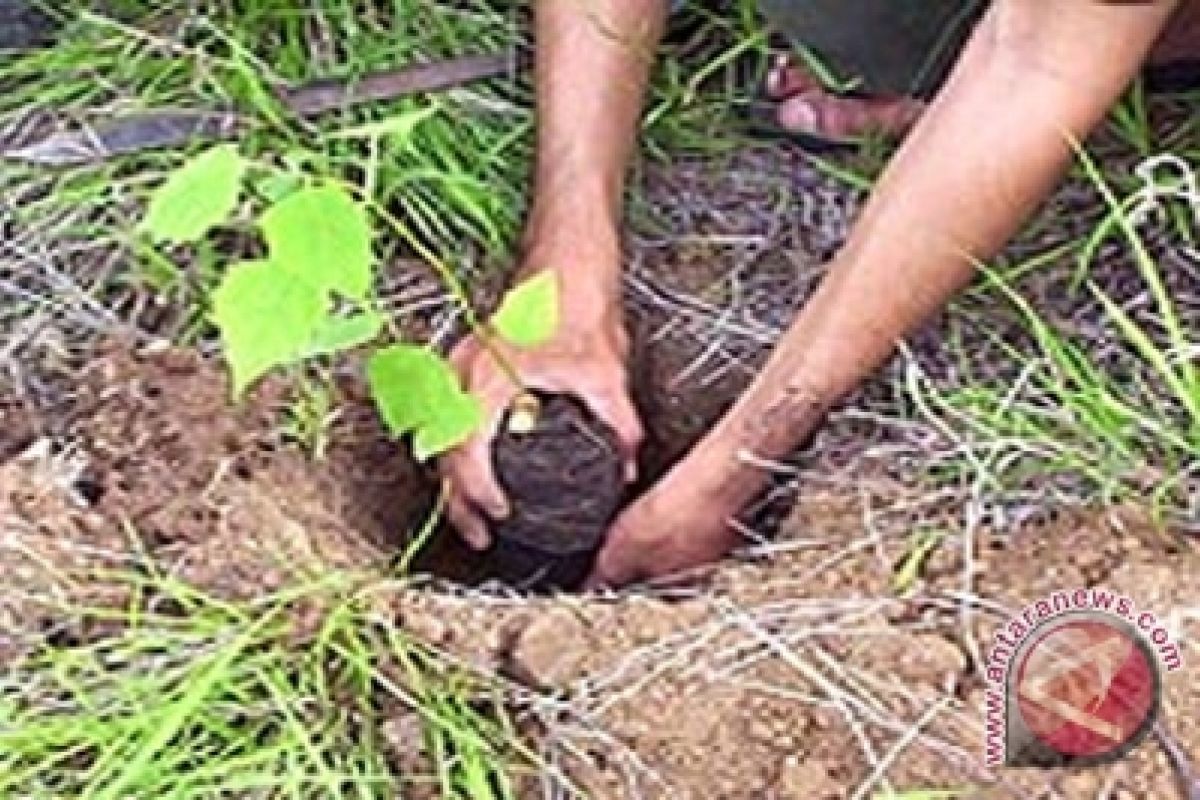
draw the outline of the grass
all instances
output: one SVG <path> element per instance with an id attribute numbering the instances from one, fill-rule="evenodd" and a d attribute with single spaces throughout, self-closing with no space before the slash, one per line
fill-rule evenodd
<path id="1" fill-rule="evenodd" d="M 501 690 L 412 640 L 382 613 L 372 611 L 372 597 L 388 587 L 355 585 L 348 576 L 337 576 L 248 603 L 227 603 L 161 577 L 120 576 L 134 597 L 126 609 L 62 609 L 63 621 L 115 629 L 114 633 L 77 645 L 49 645 L 7 669 L 0 682 L 0 796 L 104 798 L 145 797 L 407 797 L 419 785 L 445 799 L 500 800 L 517 797 L 512 777 L 530 760 L 506 716 Z M 424 751 L 435 772 L 403 774 L 400 758 Z M 401 722 L 398 732 L 424 740 L 388 743 L 382 734 L 389 720 Z"/>
<path id="2" fill-rule="evenodd" d="M 1181 193 L 1190 169 L 1185 161 L 1170 160 L 1185 171 L 1170 184 L 1154 188 L 1148 184 L 1120 198 L 1096 160 L 1080 149 L 1079 164 L 1100 197 L 1101 219 L 1089 236 L 1013 262 L 984 268 L 984 281 L 960 307 L 955 329 L 973 328 L 959 343 L 954 383 L 927 377 L 916 358 L 909 373 L 908 393 L 917 409 L 956 437 L 960 446 L 934 469 L 967 475 L 987 494 L 999 496 L 1018 488 L 1039 493 L 1042 503 L 1085 500 L 1111 504 L 1135 499 L 1148 505 L 1161 520 L 1183 521 L 1196 513 L 1196 465 L 1200 463 L 1200 385 L 1193 360 L 1200 337 L 1200 307 L 1188 283 L 1190 253 L 1200 232 L 1200 197 Z M 1014 312 L 1007 325 L 998 325 L 999 314 L 982 312 L 978 304 L 999 301 Z"/>
<path id="3" fill-rule="evenodd" d="M 921 426 L 927 440 L 941 443 L 911 454 L 923 476 L 937 486 L 967 486 L 971 497 L 1000 512 L 1060 505 L 1134 503 L 1150 510 L 1160 523 L 1192 527 L 1200 516 L 1200 390 L 1194 358 L 1200 346 L 1200 299 L 1194 291 L 1200 238 L 1200 129 L 1195 122 L 1200 90 L 1153 98 L 1138 79 L 1114 108 L 1099 135 L 1080 147 L 1065 190 L 1028 224 L 1020 240 L 990 264 L 979 264 L 981 277 L 926 340 L 904 348 L 902 365 L 879 416 Z M 814 159 L 820 172 L 856 191 L 868 192 L 886 164 L 887 150 L 869 141 L 852 157 Z"/>
<path id="4" fill-rule="evenodd" d="M 370 14 L 348 2 L 326 2 L 317 13 L 298 12 L 294 2 L 263 2 L 241 10 L 220 2 L 182 14 L 171 11 L 148 12 L 134 26 L 88 11 L 74 19 L 60 46 L 15 60 L 0 75 L 27 90 L 13 93 L 3 103 L 10 116 L 34 107 L 93 122 L 139 109 L 176 106 L 237 109 L 248 115 L 256 130 L 246 147 L 312 163 L 314 167 L 338 174 L 356 171 L 369 160 L 360 142 L 339 140 L 338 130 L 361 122 L 428 106 L 438 112 L 410 137 L 379 142 L 379 151 L 369 155 L 379 166 L 372 180 L 382 196 L 402 198 L 412 218 L 420 220 L 434 240 L 444 244 L 465 237 L 499 248 L 514 228 L 521 205 L 517 172 L 526 157 L 529 113 L 518 86 L 509 81 L 468 88 L 439 99 L 413 98 L 369 111 L 349 113 L 315 127 L 285 118 L 272 89 L 320 78 L 352 79 L 372 71 L 449 55 L 508 51 L 520 41 L 515 13 L 481 1 L 435 14 L 422 13 L 418 2 L 375 3 Z M 90 196 L 97 187 L 77 173 L 117 178 L 124 189 L 136 193 L 141 183 L 135 176 L 150 180 L 181 153 L 136 158 L 113 167 L 72 171 L 58 177 L 70 187 L 78 179 L 82 196 Z"/>
<path id="5" fill-rule="evenodd" d="M 512 53 L 516 65 L 519 50 L 529 46 L 525 5 L 494 0 L 471 0 L 430 13 L 416 0 L 384 0 L 369 4 L 330 0 L 303 12 L 287 0 L 270 0 L 244 8 L 212 1 L 185 13 L 154 11 L 154 4 L 140 4 L 135 26 L 87 10 L 74 17 L 59 46 L 0 64 L 0 81 L 19 87 L 0 100 L 0 120 L 11 121 L 35 108 L 86 121 L 102 120 L 138 109 L 178 106 L 239 109 L 256 124 L 248 145 L 257 151 L 305 161 L 328 173 L 360 178 L 381 200 L 394 199 L 440 250 L 454 253 L 463 239 L 501 251 L 513 243 L 525 204 L 532 121 L 527 75 L 522 72 L 434 97 L 411 98 L 323 118 L 316 126 L 287 119 L 272 93 L 273 88 L 327 78 L 347 79 L 418 61 L 475 53 Z M 763 44 L 745 13 L 733 19 L 697 12 L 700 32 L 661 62 L 646 123 L 652 152 L 678 152 L 679 147 L 714 148 L 713 133 L 725 127 L 735 86 L 732 69 L 738 56 Z M 86 169 L 90 182 L 71 171 L 60 176 L 77 201 L 98 191 L 96 173 L 135 191 L 132 175 L 154 176 L 182 153 L 126 160 L 116 168 Z M 407 136 L 378 139 L 370 151 L 360 137 L 341 136 L 347 128 L 423 109 L 433 113 Z M 10 181 L 28 180 L 28 172 L 5 170 Z M 721 83 L 720 91 L 707 91 L 707 85 Z"/>
<path id="6" fill-rule="evenodd" d="M 326 118 L 313 125 L 286 118 L 274 99 L 272 88 L 327 77 L 350 79 L 372 71 L 443 56 L 508 51 L 520 44 L 517 12 L 480 0 L 430 15 L 414 0 L 372 4 L 368 13 L 351 2 L 325 2 L 318 11 L 299 11 L 293 2 L 255 3 L 249 9 L 215 1 L 182 13 L 171 10 L 135 14 L 137 25 L 85 10 L 73 16 L 59 46 L 0 63 L 0 84 L 18 87 L 0 99 L 0 129 L 20 123 L 32 108 L 85 125 L 151 107 L 235 108 L 246 117 L 250 130 L 241 143 L 250 155 L 289 160 L 315 173 L 346 178 L 366 187 L 385 205 L 403 208 L 405 219 L 449 262 L 468 265 L 482 253 L 503 253 L 514 237 L 523 204 L 524 165 L 528 162 L 530 114 L 522 83 L 506 78 L 430 98 L 412 98 Z M 132 247 L 124 236 L 150 190 L 188 155 L 184 152 L 144 153 L 108 164 L 52 171 L 7 166 L 0 176 L 0 193 L 10 199 L 3 215 L 14 232 L 2 257 L 26 268 L 4 289 L 23 298 L 15 317 L 41 310 L 94 330 L 114 322 L 91 307 L 144 302 L 145 278 L 163 266 L 135 251 L 141 271 L 118 267 L 82 269 L 62 285 L 47 285 L 46 270 L 28 269 L 34 255 L 17 247 L 36 240 L 46 261 L 60 261 L 71 254 L 95 264 L 129 264 Z M 407 135 L 347 136 L 365 123 L 405 118 L 423 110 L 429 115 Z M 211 262 L 201 251 L 187 291 L 180 290 L 171 301 L 188 310 L 199 304 Z M 190 318 L 173 335 L 194 341 L 206 328 Z"/>
<path id="7" fill-rule="evenodd" d="M 0 796 L 69 797 L 317 796 L 396 797 L 419 783 L 446 798 L 515 797 L 511 776 L 533 761 L 521 747 L 498 688 L 430 652 L 374 612 L 359 588 L 331 581 L 244 604 L 227 603 L 164 580 L 128 577 L 139 599 L 122 611 L 62 609 L 110 632 L 79 643 L 53 642 L 0 677 Z M 1032 504 L 1149 498 L 1166 520 L 1195 514 L 1200 437 L 1200 386 L 1193 363 L 1200 344 L 1200 302 L 1188 284 L 1188 262 L 1163 258 L 1197 246 L 1197 200 L 1181 174 L 1159 192 L 1160 216 L 1137 218 L 1148 199 L 1135 172 L 1083 157 L 1076 177 L 1092 187 L 1091 217 L 1074 233 L 1014 250 L 985 269 L 985 278 L 957 304 L 936 350 L 915 346 L 882 416 L 922 423 L 940 444 L 919 450 L 921 467 L 939 484 L 967 484 L 979 497 Z M 352 181 L 418 231 L 424 246 L 471 277 L 508 257 L 525 207 L 532 120 L 527 82 L 516 77 L 336 115 L 309 126 L 283 117 L 270 88 L 327 76 L 351 77 L 425 58 L 528 47 L 521 4 L 468 0 L 430 12 L 420 0 L 326 1 L 300 10 L 294 0 L 239 3 L 213 1 L 182 10 L 154 11 L 135 25 L 92 12 L 79 14 L 59 47 L 1 63 L 0 130 L 19 123 L 32 107 L 87 122 L 160 105 L 236 106 L 254 123 L 243 144 L 255 157 L 285 159 Z M 157 305 L 193 310 L 181 324 L 155 329 L 192 342 L 207 336 L 197 309 L 217 255 L 201 251 L 185 276 L 131 249 L 124 236 L 148 192 L 187 154 L 153 152 L 105 165 L 59 171 L 7 168 L 0 174 L 5 240 L 0 246 L 0 315 L 8 355 L 38 336 L 46 316 L 89 338 L 126 320 L 143 322 Z M 747 2 L 730 15 L 698 8 L 658 69 L 644 127 L 649 157 L 722 153 L 740 140 L 733 122 L 746 96 L 745 62 L 765 54 L 765 37 Z M 1192 165 L 1200 163 L 1196 114 L 1163 132 L 1155 123 L 1153 105 L 1137 86 L 1112 116 L 1111 133 L 1127 152 L 1144 159 L 1166 148 Z M 434 773 L 411 776 L 400 771 L 379 731 L 394 718 L 412 719 Z M 319 388 L 292 408 L 293 435 L 319 453 L 330 410 Z M 859 190 L 868 189 L 884 160 L 875 142 L 851 161 L 827 161 L 825 170 Z M 895 587 L 902 591 L 936 539 L 917 537 Z M 425 118 L 406 135 L 361 135 L 365 125 L 398 125 L 416 113 Z M 296 631 L 296 619 L 313 606 L 322 608 L 315 630 Z M 1050 208 L 1041 225 L 1063 227 L 1073 211 Z M 124 3 L 133 16 L 152 4 Z"/>
<path id="8" fill-rule="evenodd" d="M 310 123 L 290 119 L 275 101 L 274 88 L 327 78 L 345 79 L 428 59 L 478 53 L 522 53 L 528 50 L 527 5 L 499 0 L 469 0 L 430 11 L 422 0 L 326 1 L 301 8 L 289 0 L 244 4 L 211 0 L 182 9 L 126 0 L 104 15 L 77 1 L 62 3 L 67 26 L 56 47 L 0 61 L 0 142 L 47 121 L 86 126 L 151 108 L 235 108 L 250 128 L 240 143 L 250 157 L 286 160 L 312 173 L 343 179 L 363 188 L 373 203 L 393 210 L 429 249 L 471 283 L 509 262 L 524 210 L 532 144 L 531 96 L 525 71 L 427 97 L 413 97 L 327 116 Z M 217 267 L 214 253 L 199 250 L 184 275 L 126 237 L 152 189 L 196 148 L 174 151 L 143 153 L 109 163 L 54 170 L 5 164 L 0 179 L 5 240 L 0 246 L 0 290 L 4 297 L 0 328 L 33 339 L 29 319 L 60 321 L 60 327 L 88 338 L 130 320 L 141 328 L 151 316 L 158 333 L 191 344 L 208 336 L 202 304 Z M 681 37 L 660 60 L 646 124 L 647 152 L 660 156 L 727 150 L 738 141 L 730 124 L 739 87 L 740 55 L 763 51 L 764 38 L 747 1 L 732 15 L 698 10 L 683 17 Z M 407 242 L 380 241 L 383 264 L 411 255 Z"/>

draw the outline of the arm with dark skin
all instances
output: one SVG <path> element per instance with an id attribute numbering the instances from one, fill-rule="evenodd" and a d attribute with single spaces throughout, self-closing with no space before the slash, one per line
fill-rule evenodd
<path id="1" fill-rule="evenodd" d="M 625 173 L 633 148 L 649 70 L 665 22 L 666 0 L 541 0 L 536 5 L 538 137 L 534 198 L 526 227 L 518 277 L 549 269 L 557 276 L 561 300 L 561 323 L 552 341 L 533 350 L 518 350 L 497 344 L 528 387 L 576 395 L 615 430 L 622 446 L 628 480 L 634 478 L 636 451 L 642 437 L 641 425 L 628 395 L 626 372 L 627 337 L 621 319 L 619 225 Z M 449 516 L 466 541 L 480 550 L 488 545 L 487 518 L 504 518 L 508 505 L 493 473 L 489 448 L 499 420 L 519 389 L 474 337 L 467 338 L 451 356 L 467 386 L 483 400 L 488 414 L 487 429 L 444 458 L 440 466 L 450 485 Z"/>
<path id="2" fill-rule="evenodd" d="M 972 276 L 975 263 L 996 253 L 1059 179 L 1072 156 L 1072 140 L 1082 139 L 1101 119 L 1137 71 L 1169 18 L 1175 2 L 1109 4 L 1088 0 L 997 0 L 975 33 L 953 75 L 886 170 L 851 237 L 813 298 L 809 301 L 750 388 L 703 441 L 656 486 L 620 517 L 597 561 L 591 583 L 615 585 L 663 575 L 707 563 L 726 553 L 738 540 L 726 521 L 763 489 L 766 476 L 758 463 L 785 455 L 819 425 L 826 410 L 881 365 L 902 337 L 949 300 Z"/>

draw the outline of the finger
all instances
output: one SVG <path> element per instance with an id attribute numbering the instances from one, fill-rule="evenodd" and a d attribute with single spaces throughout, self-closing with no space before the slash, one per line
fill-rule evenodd
<path id="1" fill-rule="evenodd" d="M 623 532 L 618 526 L 610 535 L 607 542 L 596 557 L 591 573 L 584 583 L 585 590 L 596 590 L 604 588 L 618 588 L 638 580 L 643 575 L 638 557 L 627 536 Z"/>
<path id="2" fill-rule="evenodd" d="M 496 477 L 492 462 L 492 445 L 500 424 L 517 391 L 516 387 L 504 376 L 491 375 L 475 382 L 474 393 L 485 409 L 486 419 L 482 429 L 443 458 L 442 471 L 450 480 L 452 486 L 463 499 L 494 519 L 506 519 L 512 512 L 505 492 Z"/>
<path id="3" fill-rule="evenodd" d="M 581 590 L 584 593 L 591 593 L 603 591 L 610 588 L 608 583 L 595 567 L 588 576 L 582 585 Z"/>
<path id="4" fill-rule="evenodd" d="M 478 342 L 474 336 L 467 336 L 452 347 L 448 355 L 448 361 L 465 378 L 470 364 L 477 358 L 480 348 Z"/>
<path id="5" fill-rule="evenodd" d="M 484 518 L 466 499 L 452 494 L 447 500 L 446 509 L 446 515 L 462 539 L 473 549 L 477 551 L 484 551 L 490 546 L 491 538 Z"/>
<path id="6" fill-rule="evenodd" d="M 638 451 L 644 439 L 644 428 L 637 410 L 624 387 L 618 390 L 605 387 L 582 393 L 582 400 L 596 416 L 609 424 L 616 435 L 623 462 L 626 482 L 636 481 Z"/>
<path id="7" fill-rule="evenodd" d="M 492 435 L 475 435 L 454 451 L 450 458 L 449 472 L 460 496 L 495 520 L 505 519 L 512 513 L 508 499 L 495 474 L 491 459 Z"/>

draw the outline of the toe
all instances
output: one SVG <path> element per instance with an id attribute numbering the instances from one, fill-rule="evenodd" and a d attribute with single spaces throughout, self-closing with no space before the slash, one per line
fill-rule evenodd
<path id="1" fill-rule="evenodd" d="M 899 136 L 906 132 L 918 118 L 924 105 L 918 101 L 906 98 L 865 99 L 834 96 L 823 92 L 806 92 L 781 102 L 776 113 L 779 124 L 788 131 L 813 135 L 832 140 L 849 140 L 871 133 L 881 133 L 891 136 Z"/>
<path id="2" fill-rule="evenodd" d="M 803 92 L 820 88 L 820 82 L 807 70 L 791 62 L 790 56 L 782 55 L 776 58 L 767 74 L 765 87 L 767 96 L 776 100 L 783 100 Z"/>

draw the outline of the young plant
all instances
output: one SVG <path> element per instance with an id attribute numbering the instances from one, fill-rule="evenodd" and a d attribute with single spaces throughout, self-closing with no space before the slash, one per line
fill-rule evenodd
<path id="1" fill-rule="evenodd" d="M 285 411 L 285 418 L 282 425 L 282 431 L 286 437 L 302 446 L 312 459 L 318 461 L 323 460 L 328 449 L 330 428 L 340 415 L 334 404 L 334 398 L 327 381 L 322 379 L 312 380 L 306 377 L 301 379 L 295 389 L 295 394 Z"/>
<path id="2" fill-rule="evenodd" d="M 387 321 L 374 293 L 373 215 L 398 225 L 383 209 L 372 206 L 339 181 L 311 178 L 247 160 L 233 144 L 209 149 L 185 163 L 154 193 L 139 230 L 154 244 L 176 245 L 195 244 L 232 219 L 245 193 L 248 176 L 255 173 L 258 186 L 271 185 L 270 200 L 256 212 L 254 227 L 267 247 L 264 258 L 228 265 L 211 297 L 211 320 L 220 333 L 235 400 L 269 371 L 340 353 L 378 341 Z M 411 434 L 415 456 L 423 461 L 460 444 L 483 423 L 480 401 L 462 388 L 455 372 L 442 356 L 420 343 L 395 342 L 376 350 L 366 362 L 369 388 L 382 420 L 395 437 Z M 518 387 L 521 379 L 492 344 L 494 335 L 517 347 L 533 347 L 547 340 L 557 327 L 558 287 L 552 273 L 540 273 L 511 289 L 487 324 L 471 313 L 465 293 L 449 270 L 430 257 L 455 297 L 468 309 L 467 319 Z"/>

